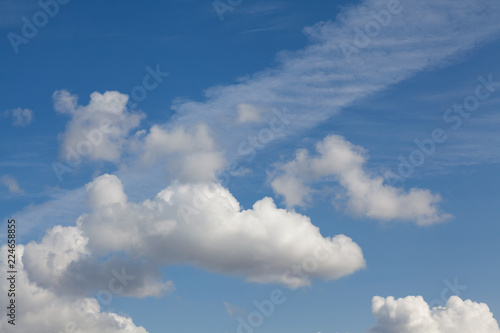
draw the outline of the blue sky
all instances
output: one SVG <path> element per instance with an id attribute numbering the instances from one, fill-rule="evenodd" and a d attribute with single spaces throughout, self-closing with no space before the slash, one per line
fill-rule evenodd
<path id="1" fill-rule="evenodd" d="M 2 316 L 0 332 L 196 332 L 338 332 L 398 333 L 500 332 L 496 318 L 500 315 L 497 226 L 500 199 L 498 113 L 500 102 L 500 5 L 493 0 L 471 2 L 390 0 L 364 1 L 142 1 L 0 1 L 1 59 L 0 124 L 2 130 L 0 185 L 3 254 L 8 218 L 16 218 L 19 261 L 19 310 L 15 328 Z M 253 303 L 271 304 L 273 292 L 279 296 L 269 317 Z M 307 276 L 288 272 L 296 265 L 314 264 Z M 132 277 L 124 285 L 116 275 L 124 269 Z M 29 25 L 39 22 L 37 32 L 29 36 Z M 320 260 L 319 248 L 330 254 Z"/>

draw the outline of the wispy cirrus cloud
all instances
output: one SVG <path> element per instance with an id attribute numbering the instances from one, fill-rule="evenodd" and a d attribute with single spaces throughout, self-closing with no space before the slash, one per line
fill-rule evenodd
<path id="1" fill-rule="evenodd" d="M 313 127 L 356 101 L 408 78 L 420 72 L 459 61 L 466 52 L 487 41 L 499 37 L 500 25 L 497 18 L 500 13 L 500 4 L 492 0 L 484 0 L 473 2 L 437 1 L 389 1 L 379 0 L 362 2 L 343 11 L 335 21 L 322 22 L 303 30 L 311 42 L 306 48 L 295 52 L 281 52 L 278 56 L 276 66 L 240 79 L 238 83 L 213 87 L 205 92 L 206 99 L 200 102 L 180 100 L 176 101 L 173 107 L 177 114 L 169 126 L 185 125 L 193 123 L 203 122 L 225 134 L 220 144 L 229 153 L 229 159 L 238 156 L 238 145 L 251 133 L 260 129 L 258 124 L 246 126 L 244 132 L 237 127 L 227 128 L 228 119 L 236 119 L 238 107 L 242 103 L 265 110 L 286 108 L 296 118 L 287 128 L 285 135 L 295 135 Z M 389 22 L 376 33 L 366 32 L 365 28 L 378 24 L 372 13 L 386 12 L 389 3 L 396 3 L 396 9 L 390 16 Z M 269 122 L 272 113 L 262 113 L 263 121 Z M 351 52 L 346 52 L 346 44 L 350 47 Z M 359 30 L 366 36 L 359 38 Z"/>

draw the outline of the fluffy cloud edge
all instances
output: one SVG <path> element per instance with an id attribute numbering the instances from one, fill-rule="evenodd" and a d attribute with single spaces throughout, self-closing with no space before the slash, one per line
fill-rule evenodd
<path id="1" fill-rule="evenodd" d="M 477 303 L 470 300 L 463 300 L 457 296 L 450 297 L 445 306 L 439 306 L 431 309 L 422 296 L 409 296 L 397 299 L 391 296 L 386 298 L 375 296 L 372 301 L 372 312 L 376 319 L 376 326 L 366 332 L 371 333 L 484 333 L 499 333 L 500 329 L 487 304 L 483 303 Z"/>
<path id="2" fill-rule="evenodd" d="M 451 218 L 451 215 L 442 212 L 438 205 L 442 199 L 437 195 L 426 189 L 412 188 L 408 191 L 385 184 L 383 177 L 370 174 L 364 170 L 367 159 L 365 149 L 349 142 L 342 136 L 331 134 L 316 144 L 317 155 L 311 156 L 308 150 L 302 148 L 296 152 L 295 158 L 285 163 L 277 165 L 276 171 L 271 174 L 270 182 L 273 189 L 276 194 L 283 197 L 288 207 L 304 205 L 311 198 L 313 190 L 311 186 L 320 181 L 333 180 L 342 187 L 343 191 L 338 193 L 333 204 L 344 203 L 348 212 L 356 216 L 366 217 L 384 221 L 396 220 L 405 221 L 412 221 L 419 225 L 429 225 L 443 222 Z"/>
<path id="3" fill-rule="evenodd" d="M 281 284 L 292 289 L 311 284 L 313 277 L 331 280 L 346 276 L 366 267 L 366 263 L 361 248 L 350 238 L 344 235 L 324 237 L 308 217 L 295 212 L 277 208 L 272 198 L 264 198 L 256 202 L 252 208 L 243 210 L 238 202 L 226 188 L 214 183 L 183 184 L 175 183 L 160 192 L 156 197 L 137 203 L 128 201 L 122 184 L 117 176 L 104 174 L 87 185 L 88 202 L 92 213 L 81 215 L 76 226 L 51 228 L 41 242 L 32 242 L 27 245 L 26 266 L 31 278 L 47 288 L 56 289 L 67 289 L 72 276 L 81 276 L 82 267 L 92 266 L 91 255 L 108 256 L 114 253 L 123 253 L 138 260 L 144 260 L 151 269 L 150 277 L 159 277 L 151 267 L 175 264 L 189 264 L 218 273 L 243 277 L 249 282 Z M 142 285 L 151 279 L 144 281 L 133 296 L 140 297 Z M 86 283 L 70 284 L 74 288 L 84 288 Z"/>
<path id="4" fill-rule="evenodd" d="M 7 298 L 3 296 L 0 302 L 2 306 L 1 316 L 5 319 L 0 321 L 0 331 L 5 333 L 24 332 L 37 332 L 41 333 L 68 332 L 93 333 L 97 332 L 108 333 L 147 333 L 145 328 L 135 325 L 130 317 L 110 312 L 104 312 L 95 298 L 82 297 L 78 298 L 65 297 L 59 296 L 51 291 L 38 286 L 29 280 L 23 265 L 24 245 L 18 245 L 16 249 L 17 263 L 16 285 L 18 292 L 16 293 L 17 311 L 16 326 L 9 324 L 7 320 Z M 11 283 L 6 279 L 1 279 L 0 289 L 6 295 Z M 7 271 L 7 262 L 2 256 L 0 263 L 3 271 Z M 7 253 L 7 246 L 1 246 L 2 253 Z"/>

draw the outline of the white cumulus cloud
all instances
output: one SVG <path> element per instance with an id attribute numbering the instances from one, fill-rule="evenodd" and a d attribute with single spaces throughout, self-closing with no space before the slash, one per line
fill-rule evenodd
<path id="1" fill-rule="evenodd" d="M 142 161 L 150 165 L 155 162 L 164 161 L 167 166 L 168 173 L 170 178 L 185 181 L 193 182 L 214 180 L 217 172 L 223 169 L 225 162 L 224 154 L 216 149 L 214 141 L 210 134 L 209 128 L 203 124 L 191 127 L 187 129 L 180 126 L 169 129 L 156 125 L 152 126 L 147 134 L 136 141 L 137 147 Z"/>
<path id="2" fill-rule="evenodd" d="M 494 318 L 487 305 L 483 303 L 477 303 L 470 300 L 463 300 L 457 296 L 453 296 L 449 299 L 444 307 L 436 307 L 430 310 L 429 306 L 421 296 L 409 296 L 405 298 L 395 299 L 391 297 L 386 298 L 375 296 L 372 301 L 372 311 L 376 319 L 377 323 L 375 327 L 368 330 L 368 333 L 500 333 L 500 329 L 497 322 Z"/>
<path id="3" fill-rule="evenodd" d="M 311 278 L 335 279 L 345 276 L 365 267 L 365 261 L 361 248 L 347 236 L 323 237 L 317 227 L 312 224 L 309 218 L 295 212 L 277 208 L 271 198 L 265 198 L 256 202 L 252 208 L 244 210 L 228 190 L 217 184 L 209 183 L 187 184 L 175 183 L 159 193 L 155 198 L 138 203 L 128 201 L 120 181 L 116 176 L 102 175 L 87 186 L 88 202 L 91 206 L 91 213 L 82 215 L 78 220 L 76 227 L 53 227 L 40 243 L 32 242 L 26 246 L 26 269 L 33 281 L 47 288 L 71 291 L 71 288 L 90 291 L 102 279 L 99 272 L 118 268 L 127 262 L 134 267 L 144 265 L 151 271 L 128 293 L 139 298 L 145 294 L 144 287 L 160 278 L 153 267 L 171 264 L 190 264 L 218 273 L 241 276 L 250 282 L 265 283 L 280 283 L 292 288 L 310 284 Z M 102 264 L 101 269 L 93 259 L 95 255 L 106 256 L 117 252 L 129 255 L 128 259 L 110 259 Z M 295 275 L 290 272 L 291 267 L 302 264 L 308 273 Z M 159 284 L 152 290 L 169 289 L 173 286 Z M 85 274 L 90 268 L 93 274 Z M 91 285 L 90 280 L 98 281 Z"/>
<path id="4" fill-rule="evenodd" d="M 126 296 L 142 298 L 150 296 L 157 297 L 174 290 L 173 282 L 169 281 L 161 281 L 161 274 L 155 266 L 133 258 L 123 258 L 116 256 L 112 256 L 105 261 L 100 261 L 88 248 L 88 239 L 81 230 L 75 227 L 68 227 L 56 226 L 47 232 L 41 242 L 31 242 L 25 246 L 23 262 L 29 278 L 37 284 L 54 292 L 61 295 L 69 295 L 82 296 L 105 289 L 111 289 L 121 296 Z M 119 277 L 125 282 L 121 284 Z"/>
<path id="5" fill-rule="evenodd" d="M 7 320 L 7 305 L 8 297 L 2 297 L 0 301 L 2 319 L 0 323 L 0 332 L 10 333 L 19 332 L 32 332 L 43 333 L 66 332 L 93 333 L 97 332 L 108 333 L 148 333 L 143 327 L 136 326 L 130 317 L 102 311 L 98 301 L 94 298 L 59 296 L 53 292 L 37 285 L 30 281 L 24 269 L 23 262 L 24 246 L 17 245 L 17 262 L 16 287 L 18 291 L 16 295 L 17 313 L 16 325 L 12 326 Z M 7 295 L 10 284 L 6 278 L 1 278 L 0 283 L 0 289 L 3 295 Z M 0 267 L 3 272 L 8 271 L 5 257 L 0 258 Z M 1 246 L 2 253 L 7 253 L 7 246 Z"/>
<path id="6" fill-rule="evenodd" d="M 421 226 L 445 221 L 450 216 L 441 212 L 438 206 L 441 197 L 425 189 L 413 188 L 407 191 L 384 184 L 383 177 L 369 174 L 363 169 L 367 159 L 364 149 L 347 141 L 342 137 L 337 135 L 330 135 L 316 145 L 318 156 L 311 156 L 306 149 L 297 150 L 295 159 L 278 167 L 279 171 L 271 183 L 273 188 L 276 193 L 283 196 L 288 206 L 304 205 L 312 197 L 310 184 L 331 177 L 341 185 L 344 190 L 343 193 L 337 195 L 336 200 L 345 199 L 348 211 L 356 215 L 382 220 L 401 220 L 414 221 Z"/>
<path id="7" fill-rule="evenodd" d="M 64 90 L 53 93 L 54 107 L 57 112 L 70 115 L 71 119 L 66 126 L 65 132 L 60 135 L 61 145 L 60 154 L 62 159 L 71 166 L 78 165 L 85 158 L 92 160 L 99 160 L 115 162 L 119 161 L 126 146 L 129 133 L 132 129 L 138 126 L 144 115 L 139 113 L 130 113 L 127 109 L 128 96 L 115 91 L 109 91 L 102 94 L 97 92 L 91 93 L 88 105 L 84 106 L 78 105 L 78 97 Z"/>

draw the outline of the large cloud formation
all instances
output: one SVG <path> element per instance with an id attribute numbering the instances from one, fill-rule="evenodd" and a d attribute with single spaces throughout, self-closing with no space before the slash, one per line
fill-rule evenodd
<path id="1" fill-rule="evenodd" d="M 499 333 L 500 329 L 497 322 L 494 318 L 487 305 L 483 303 L 477 303 L 470 300 L 463 300 L 456 296 L 452 296 L 447 302 L 445 307 L 437 307 L 430 309 L 428 305 L 421 296 L 409 296 L 405 298 L 395 299 L 392 297 L 385 298 L 377 296 L 373 298 L 372 305 L 372 311 L 377 321 L 376 327 L 369 329 L 367 333 Z"/>
<path id="2" fill-rule="evenodd" d="M 18 301 L 23 304 L 23 322 L 18 327 L 27 332 L 35 331 L 43 333 L 62 332 L 72 329 L 82 332 L 107 332 L 146 333 L 142 327 L 136 327 L 130 318 L 101 311 L 99 303 L 102 299 L 85 296 L 103 289 L 118 295 L 135 297 L 160 296 L 174 289 L 172 281 L 163 281 L 157 267 L 177 263 L 190 264 L 216 272 L 244 277 L 247 281 L 261 283 L 279 283 L 291 288 L 309 285 L 312 278 L 335 279 L 352 273 L 366 266 L 361 248 L 347 236 L 323 237 L 307 216 L 277 208 L 271 198 L 265 198 L 255 203 L 251 209 L 244 210 L 230 192 L 219 184 L 209 183 L 184 184 L 174 183 L 152 199 L 138 203 L 130 202 L 118 177 L 105 173 L 86 186 L 87 200 L 92 212 L 79 217 L 76 226 L 56 226 L 49 230 L 41 241 L 18 247 L 20 257 L 18 289 L 24 291 Z M 127 258 L 118 257 L 113 253 L 123 253 Z M 46 321 L 46 317 L 58 317 L 54 320 Z M 6 288 L 6 282 L 2 281 L 2 289 Z"/>
<path id="3" fill-rule="evenodd" d="M 319 156 L 310 156 L 308 150 L 302 149 L 297 151 L 295 159 L 279 166 L 281 172 L 272 180 L 271 184 L 275 192 L 284 197 L 288 206 L 304 205 L 311 196 L 311 189 L 309 185 L 330 176 L 342 186 L 344 191 L 338 194 L 337 200 L 341 198 L 346 200 L 347 209 L 353 214 L 386 221 L 395 219 L 413 221 L 420 225 L 426 225 L 444 221 L 451 216 L 441 212 L 437 205 L 441 199 L 439 195 L 433 194 L 429 190 L 414 188 L 407 191 L 384 184 L 384 177 L 369 175 L 364 169 L 366 158 L 363 148 L 352 144 L 339 135 L 329 135 L 315 146 Z"/>
<path id="4" fill-rule="evenodd" d="M 210 183 L 186 184 L 175 183 L 159 193 L 152 199 L 138 203 L 130 202 L 118 177 L 106 174 L 97 178 L 86 186 L 88 203 L 92 213 L 80 216 L 76 226 L 56 226 L 49 230 L 40 242 L 30 242 L 26 247 L 23 261 L 30 281 L 58 295 L 84 296 L 104 288 L 118 288 L 108 281 L 117 275 L 130 276 L 125 288 L 121 288 L 119 295 L 135 297 L 161 296 L 174 289 L 172 281 L 163 281 L 157 267 L 172 264 L 190 264 L 215 272 L 244 277 L 247 281 L 261 283 L 279 283 L 291 288 L 309 285 L 312 278 L 336 279 L 366 267 L 362 249 L 347 236 L 323 237 L 307 216 L 277 208 L 271 198 L 265 198 L 255 203 L 252 209 L 243 210 L 238 202 L 227 189 L 218 184 Z"/>
<path id="5" fill-rule="evenodd" d="M 179 263 L 188 263 L 220 273 L 243 276 L 249 281 L 264 283 L 279 283 L 292 287 L 309 284 L 311 277 L 335 279 L 352 273 L 366 266 L 361 248 L 347 236 L 323 237 L 307 217 L 292 211 L 278 209 L 271 198 L 265 198 L 256 202 L 251 209 L 243 210 L 238 202 L 227 189 L 218 184 L 201 183 L 197 184 L 174 184 L 159 193 L 155 198 L 139 203 L 129 202 L 119 179 L 115 176 L 105 174 L 87 185 L 88 200 L 93 213 L 79 217 L 78 227 L 88 238 L 88 246 L 94 252 L 104 254 L 122 251 L 136 257 L 142 257 L 160 265 Z M 308 275 L 297 277 L 284 276 L 285 272 L 308 258 L 317 258 L 322 257 L 315 269 Z"/>

